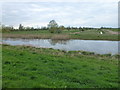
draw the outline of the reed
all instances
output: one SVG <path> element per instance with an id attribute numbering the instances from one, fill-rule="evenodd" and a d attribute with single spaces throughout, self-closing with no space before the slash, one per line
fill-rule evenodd
<path id="1" fill-rule="evenodd" d="M 50 38 L 53 40 L 69 40 L 70 38 L 70 36 L 68 35 L 61 35 L 57 34 L 59 35 L 55 35 Z"/>
<path id="2" fill-rule="evenodd" d="M 42 34 L 38 35 L 40 34 L 3 34 L 2 37 L 5 38 L 17 38 L 30 39 L 47 39 L 60 40 L 66 40 L 70 39 L 70 36 L 68 35 L 58 35 L 60 34 L 54 35 Z"/>
<path id="3" fill-rule="evenodd" d="M 30 39 L 48 39 L 52 36 L 48 35 L 43 34 L 45 35 L 32 34 L 3 34 L 2 37 L 5 38 L 17 38 Z"/>

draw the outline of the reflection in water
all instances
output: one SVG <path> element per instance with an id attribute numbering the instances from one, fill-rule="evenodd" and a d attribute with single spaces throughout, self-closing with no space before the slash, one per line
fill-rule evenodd
<path id="1" fill-rule="evenodd" d="M 68 40 L 66 41 L 62 40 L 58 40 L 42 39 L 14 39 L 8 38 L 10 39 L 4 39 L 2 40 L 3 42 L 4 43 L 12 45 L 30 45 L 35 47 L 39 47 L 50 48 L 63 50 L 70 51 L 78 51 L 80 50 L 85 51 L 94 52 L 98 54 L 107 54 L 109 53 L 114 54 L 118 54 L 118 41 L 110 41 L 94 40 Z"/>
<path id="2" fill-rule="evenodd" d="M 62 44 L 66 45 L 69 40 L 54 40 L 50 39 L 49 41 L 51 45 L 56 45 L 58 42 L 58 44 Z"/>

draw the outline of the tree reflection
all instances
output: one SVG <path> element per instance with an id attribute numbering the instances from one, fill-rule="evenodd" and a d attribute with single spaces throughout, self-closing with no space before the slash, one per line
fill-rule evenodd
<path id="1" fill-rule="evenodd" d="M 58 42 L 58 44 L 62 44 L 66 45 L 69 40 L 56 40 L 50 39 L 49 41 L 51 45 L 56 45 Z"/>

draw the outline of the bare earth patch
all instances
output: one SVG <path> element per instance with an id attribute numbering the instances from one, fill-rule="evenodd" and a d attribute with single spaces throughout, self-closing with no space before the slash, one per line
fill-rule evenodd
<path id="1" fill-rule="evenodd" d="M 120 32 L 110 31 L 112 30 L 106 30 L 111 34 L 116 34 L 116 35 L 120 34 Z"/>
<path id="2" fill-rule="evenodd" d="M 75 32 L 73 33 L 69 33 L 72 34 L 80 34 L 82 32 Z"/>

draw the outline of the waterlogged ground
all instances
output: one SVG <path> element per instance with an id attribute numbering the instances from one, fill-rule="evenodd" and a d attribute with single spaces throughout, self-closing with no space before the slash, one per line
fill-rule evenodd
<path id="1" fill-rule="evenodd" d="M 100 55 L 94 55 L 93 53 L 85 52 L 69 51 L 69 52 L 51 49 L 41 48 L 35 48 L 28 46 L 15 46 L 3 45 L 3 52 L 2 50 L 3 58 L 3 88 L 117 88 L 118 86 L 118 56 Z"/>

